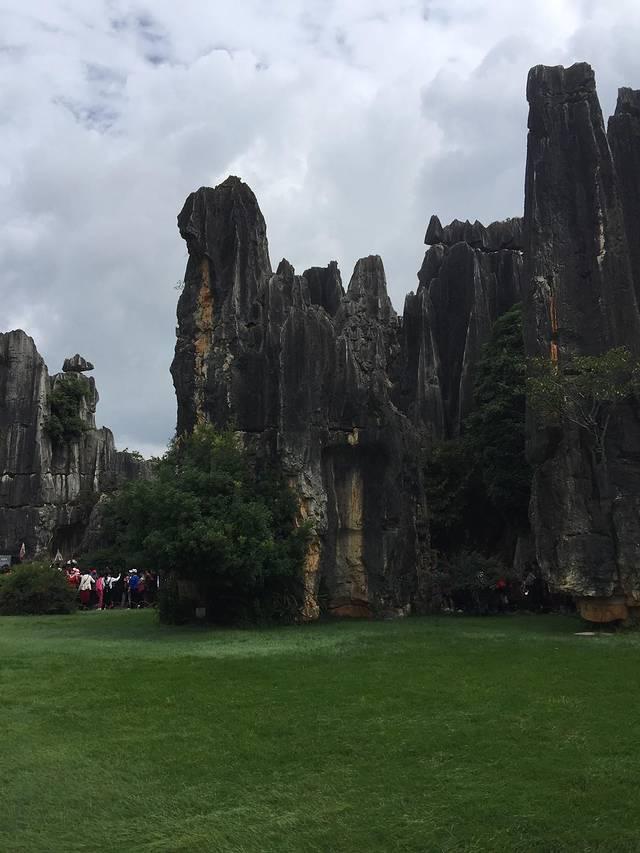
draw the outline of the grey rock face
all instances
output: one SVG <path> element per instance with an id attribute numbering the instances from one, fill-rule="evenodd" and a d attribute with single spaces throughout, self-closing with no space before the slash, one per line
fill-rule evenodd
<path id="1" fill-rule="evenodd" d="M 538 341 L 537 351 L 548 354 L 551 343 L 556 344 L 560 352 L 599 353 L 619 344 L 638 348 L 640 327 L 627 247 L 619 186 L 596 92 L 593 71 L 585 62 L 567 68 L 537 66 L 528 74 L 527 95 L 530 104 L 525 197 L 525 249 L 528 261 L 527 281 L 530 295 L 530 331 Z M 530 341 L 530 351 L 537 350 L 534 341 Z"/>
<path id="2" fill-rule="evenodd" d="M 592 69 L 582 62 L 569 68 L 537 66 L 529 74 L 527 94 L 530 105 L 525 204 L 526 286 L 526 348 L 529 355 L 544 356 L 561 363 L 572 354 L 598 354 L 622 344 L 637 353 L 640 346 L 640 320 L 636 294 L 639 158 L 637 94 L 622 89 L 615 116 L 609 122 L 611 149 L 605 132 Z M 638 408 L 631 404 L 615 414 L 608 432 L 606 473 L 598 462 L 586 436 L 579 428 L 567 426 L 558 432 L 545 431 L 530 417 L 528 448 L 535 470 L 532 493 L 531 516 L 537 560 L 556 588 L 590 599 L 622 594 L 631 605 L 640 595 L 640 462 L 640 425 Z"/>
<path id="3" fill-rule="evenodd" d="M 525 216 L 489 224 L 455 220 L 445 227 L 434 215 L 424 238 L 429 247 L 420 271 L 417 292 L 407 295 L 402 318 L 397 317 L 388 298 L 382 261 L 375 255 L 359 260 L 345 294 L 336 262 L 298 274 L 285 259 L 272 274 L 264 222 L 254 195 L 237 177 L 213 189 L 202 188 L 189 197 L 177 221 L 190 251 L 184 287 L 178 307 L 178 337 L 172 370 L 178 401 L 178 432 L 189 430 L 200 420 L 236 425 L 247 443 L 281 463 L 301 493 L 300 516 L 313 518 L 317 534 L 307 557 L 307 616 L 317 615 L 321 599 L 331 611 L 358 614 L 419 602 L 431 562 L 419 457 L 431 440 L 456 436 L 470 408 L 474 366 L 495 320 L 516 302 L 524 302 L 526 353 L 562 362 L 575 354 L 598 354 L 618 345 L 640 350 L 640 146 L 640 95 L 623 89 L 606 135 L 591 68 L 582 62 L 567 69 L 537 66 L 530 73 L 526 92 L 530 104 Z M 640 412 L 631 403 L 616 410 L 608 430 L 606 477 L 578 428 L 544 429 L 529 414 L 528 453 L 535 470 L 526 563 L 537 560 L 553 587 L 590 603 L 615 600 L 608 614 L 640 602 Z"/>
<path id="4" fill-rule="evenodd" d="M 304 271 L 304 277 L 308 284 L 311 302 L 324 308 L 330 316 L 334 317 L 337 312 L 344 294 L 340 273 L 336 261 L 331 261 L 326 268 L 314 267 Z"/>
<path id="5" fill-rule="evenodd" d="M 265 366 L 256 359 L 252 343 L 258 333 L 255 329 L 258 291 L 271 271 L 265 224 L 253 193 L 236 177 L 230 177 L 216 189 L 201 188 L 189 196 L 178 218 L 178 225 L 189 251 L 184 287 L 178 305 L 180 328 L 172 373 L 178 399 L 178 433 L 191 430 L 197 421 L 215 411 L 218 422 L 227 421 L 238 403 L 254 410 L 255 423 L 263 423 L 268 401 L 259 390 L 261 374 L 257 376 L 255 384 L 258 395 L 255 400 L 239 400 L 235 392 L 241 377 L 251 371 L 234 362 L 243 355 L 260 373 Z M 291 286 L 283 281 L 281 285 L 291 293 Z M 227 392 L 234 394 L 233 399 L 227 397 Z"/>
<path id="6" fill-rule="evenodd" d="M 94 368 L 93 364 L 78 354 L 75 354 L 74 356 L 66 358 L 64 361 L 62 370 L 66 373 L 82 373 L 88 371 L 92 371 Z"/>
<path id="7" fill-rule="evenodd" d="M 66 558 L 80 546 L 94 504 L 101 493 L 111 491 L 127 479 L 146 475 L 145 465 L 129 455 L 115 451 L 112 433 L 107 428 L 95 429 L 95 412 L 98 396 L 93 378 L 78 377 L 86 386 L 86 393 L 78 412 L 87 428 L 78 440 L 53 444 L 45 428 L 50 412 L 50 396 L 54 387 L 73 378 L 69 373 L 61 373 L 51 377 L 32 339 L 20 330 L 0 334 L 0 552 L 16 555 L 24 541 L 28 558 L 51 555 L 60 548 Z"/>
<path id="8" fill-rule="evenodd" d="M 627 243 L 637 302 L 640 304 L 640 126 L 640 91 L 622 87 L 619 91 L 615 114 L 610 117 L 608 124 L 608 139 L 610 144 L 618 179 Z"/>
<path id="9" fill-rule="evenodd" d="M 403 330 L 403 348 L 404 364 L 397 403 L 417 423 L 424 424 L 435 439 L 458 435 L 463 418 L 469 413 L 472 402 L 473 372 L 483 345 L 489 338 L 493 324 L 499 316 L 521 300 L 522 252 L 517 248 L 506 248 L 503 244 L 519 245 L 513 235 L 520 227 L 510 225 L 520 221 L 515 219 L 493 224 L 486 229 L 478 221 L 474 224 L 455 222 L 443 229 L 435 215 L 429 223 L 426 243 L 438 241 L 428 249 L 418 276 L 419 286 L 415 294 L 411 293 L 405 299 Z M 488 233 L 505 235 L 491 243 Z M 491 250 L 487 246 L 501 246 Z"/>
<path id="10" fill-rule="evenodd" d="M 418 293 L 407 297 L 403 318 L 398 317 L 389 298 L 382 259 L 375 255 L 358 260 L 345 294 L 337 264 L 310 268 L 300 277 L 284 258 L 272 274 L 264 222 L 252 191 L 234 177 L 214 189 L 202 189 L 190 196 L 177 221 L 190 251 L 184 287 L 178 306 L 178 337 L 172 371 L 178 402 L 178 431 L 190 430 L 201 419 L 223 426 L 231 422 L 258 453 L 278 459 L 301 495 L 300 516 L 313 519 L 316 535 L 306 559 L 306 616 L 317 616 L 322 602 L 331 613 L 361 615 L 420 604 L 431 561 L 421 469 L 422 452 L 430 439 L 454 434 L 470 405 L 473 366 L 497 316 L 520 299 L 521 252 L 518 248 L 520 220 L 475 227 L 473 241 L 434 246 L 428 251 L 419 277 Z"/>
<path id="11" fill-rule="evenodd" d="M 214 189 L 200 190 L 189 198 L 178 222 L 190 250 L 184 288 L 178 307 L 178 337 L 172 370 L 178 401 L 178 431 L 187 430 L 203 418 L 221 426 L 233 421 L 246 443 L 264 455 L 277 458 L 300 493 L 300 518 L 312 518 L 316 533 L 306 559 L 306 616 L 317 617 L 322 600 L 330 613 L 365 616 L 373 611 L 406 606 L 417 601 L 431 560 L 419 466 L 420 452 L 419 429 L 391 402 L 392 373 L 399 354 L 401 325 L 388 297 L 383 262 L 376 255 L 358 261 L 345 295 L 336 263 L 298 275 L 284 259 L 275 274 L 271 271 L 264 222 L 251 189 L 234 178 Z"/>

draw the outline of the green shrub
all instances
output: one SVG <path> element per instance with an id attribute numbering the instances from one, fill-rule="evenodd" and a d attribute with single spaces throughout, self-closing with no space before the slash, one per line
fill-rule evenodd
<path id="1" fill-rule="evenodd" d="M 168 622 L 181 622 L 194 615 L 196 607 L 205 607 L 208 619 L 221 623 L 271 620 L 291 621 L 290 611 L 301 608 L 302 598 L 301 575 L 309 528 L 295 525 L 297 502 L 281 472 L 263 465 L 240 448 L 232 431 L 219 432 L 209 425 L 201 425 L 191 434 L 175 441 L 157 466 L 155 479 L 131 482 L 105 504 L 103 552 L 113 565 L 127 565 L 159 572 L 161 579 L 159 601 L 160 618 Z"/>
<path id="2" fill-rule="evenodd" d="M 10 573 L 0 576 L 0 615 L 34 615 L 72 613 L 77 607 L 76 592 L 71 588 L 64 573 L 45 564 L 31 563 L 17 566 Z"/>
<path id="3" fill-rule="evenodd" d="M 51 413 L 45 420 L 44 429 L 54 444 L 58 444 L 79 439 L 88 427 L 79 414 L 82 401 L 88 393 L 88 383 L 85 378 L 73 375 L 69 375 L 57 381 L 49 397 Z"/>

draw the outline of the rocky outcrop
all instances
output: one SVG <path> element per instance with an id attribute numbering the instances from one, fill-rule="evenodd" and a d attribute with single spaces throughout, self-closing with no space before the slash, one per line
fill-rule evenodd
<path id="1" fill-rule="evenodd" d="M 449 225 L 443 227 L 438 217 L 433 214 L 428 225 L 424 242 L 428 245 L 442 244 L 446 246 L 452 246 L 461 242 L 466 243 L 470 246 L 488 252 L 495 252 L 503 249 L 522 250 L 524 245 L 523 224 L 522 218 L 516 217 L 501 221 L 495 221 L 485 228 L 477 219 L 473 224 L 468 221 L 453 220 Z"/>
<path id="2" fill-rule="evenodd" d="M 575 354 L 600 354 L 613 347 L 626 346 L 637 355 L 640 344 L 640 320 L 637 298 L 638 167 L 640 163 L 637 94 L 622 89 L 616 112 L 609 125 L 610 141 L 606 136 L 592 69 L 582 62 L 569 68 L 536 66 L 529 74 L 527 96 L 530 104 L 524 227 L 526 262 L 525 344 L 529 356 L 543 356 L 561 364 Z M 566 424 L 558 432 L 545 429 L 530 415 L 528 448 L 535 471 L 532 491 L 531 518 L 538 562 L 554 587 L 578 597 L 586 616 L 605 619 L 640 600 L 640 412 L 634 403 L 616 408 L 607 433 L 606 471 L 582 429 Z"/>
<path id="3" fill-rule="evenodd" d="M 419 602 L 431 564 L 419 459 L 430 441 L 457 436 L 471 407 L 474 367 L 495 320 L 515 303 L 523 301 L 526 352 L 561 365 L 576 354 L 600 354 L 622 345 L 638 355 L 640 344 L 640 93 L 623 88 L 606 135 L 591 68 L 582 62 L 569 68 L 533 68 L 526 87 L 530 108 L 524 217 L 489 224 L 456 220 L 445 226 L 433 215 L 424 240 L 429 247 L 418 275 L 418 289 L 406 297 L 402 319 L 397 317 L 388 298 L 382 261 L 376 255 L 359 260 L 345 294 L 336 263 L 312 268 L 299 277 L 285 258 L 272 273 L 264 222 L 253 193 L 236 177 L 214 189 L 202 188 L 188 198 L 177 222 L 190 254 L 178 309 L 178 337 L 172 370 L 178 401 L 178 431 L 190 430 L 200 419 L 236 427 L 247 443 L 284 465 L 301 496 L 300 516 L 313 518 L 316 535 L 307 557 L 307 616 L 317 615 L 324 601 L 328 611 L 358 615 Z M 640 413 L 633 401 L 612 410 L 607 436 L 605 471 L 586 434 L 573 425 L 550 429 L 528 413 L 528 454 L 534 469 L 526 566 L 536 562 L 554 590 L 575 595 L 588 618 L 615 619 L 640 603 Z"/>
<path id="4" fill-rule="evenodd" d="M 223 426 L 232 422 L 245 441 L 261 454 L 277 458 L 300 495 L 300 517 L 313 519 L 315 534 L 307 555 L 305 616 L 312 618 L 322 610 L 339 615 L 362 615 L 405 608 L 419 598 L 430 555 L 420 471 L 420 431 L 391 401 L 392 381 L 401 342 L 401 324 L 388 297 L 383 263 L 377 255 L 358 261 L 345 295 L 336 263 L 298 275 L 285 259 L 272 274 L 263 219 L 252 191 L 237 178 L 230 178 L 215 189 L 200 189 L 189 197 L 177 221 L 190 251 L 184 286 L 178 305 L 178 337 L 172 371 L 178 402 L 178 431 L 189 430 L 201 419 Z"/>
<path id="5" fill-rule="evenodd" d="M 79 375 L 77 366 L 71 373 L 60 373 L 50 377 L 47 368 L 32 339 L 20 330 L 0 334 L 0 553 L 17 555 L 24 541 L 27 557 L 54 555 L 60 549 L 66 558 L 79 548 L 93 508 L 101 493 L 110 491 L 126 480 L 146 474 L 146 466 L 128 453 L 116 452 L 111 431 L 105 428 L 95 429 L 95 413 L 98 396 L 93 379 Z M 81 382 L 82 397 L 78 402 L 77 413 L 82 425 L 77 438 L 57 441 L 50 434 L 51 401 L 54 390 L 70 382 Z"/>
<path id="6" fill-rule="evenodd" d="M 405 301 L 403 331 L 403 350 L 404 362 L 397 404 L 417 423 L 424 424 L 433 438 L 440 439 L 456 436 L 472 405 L 473 372 L 483 345 L 488 339 L 495 320 L 520 300 L 523 262 L 521 247 L 521 219 L 512 219 L 493 223 L 487 228 L 477 221 L 473 224 L 456 221 L 443 228 L 437 217 L 432 216 L 424 242 L 431 244 L 418 275 L 419 285 L 417 292 L 408 294 Z"/>
<path id="7" fill-rule="evenodd" d="M 312 304 L 322 306 L 331 317 L 336 315 L 344 294 L 340 272 L 336 261 L 332 261 L 326 268 L 314 267 L 307 270 L 303 274 L 309 288 L 309 294 Z"/>
<path id="8" fill-rule="evenodd" d="M 73 356 L 65 359 L 64 361 L 62 370 L 66 373 L 81 373 L 94 370 L 93 364 L 77 353 Z"/>
<path id="9" fill-rule="evenodd" d="M 251 189 L 233 176 L 215 189 L 202 188 L 188 198 L 177 220 L 189 252 L 184 288 L 178 304 L 178 337 L 172 371 L 178 402 L 178 432 L 189 431 L 202 419 L 223 426 L 231 424 L 258 453 L 278 459 L 301 496 L 300 516 L 313 519 L 315 534 L 306 565 L 306 616 L 316 616 L 322 608 L 337 615 L 363 615 L 386 610 L 398 611 L 421 602 L 431 562 L 421 470 L 424 449 L 429 440 L 455 434 L 471 404 L 473 367 L 495 319 L 520 299 L 521 221 L 444 228 L 433 218 L 429 228 L 441 241 L 428 250 L 419 278 L 418 292 L 407 297 L 403 318 L 398 318 L 388 296 L 383 261 L 374 255 L 358 260 L 345 294 L 337 264 L 310 268 L 300 277 L 285 258 L 272 273 L 263 218 Z"/>
<path id="10" fill-rule="evenodd" d="M 640 216 L 640 91 L 622 87 L 619 91 L 615 114 L 610 117 L 608 124 L 608 138 L 612 153 L 617 174 L 628 250 L 637 301 L 640 306 Z"/>

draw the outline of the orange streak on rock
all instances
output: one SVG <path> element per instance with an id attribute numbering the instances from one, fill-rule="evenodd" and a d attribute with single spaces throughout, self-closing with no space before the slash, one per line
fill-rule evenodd
<path id="1" fill-rule="evenodd" d="M 555 296 L 551 294 L 549 303 L 550 321 L 552 336 L 550 347 L 550 356 L 552 363 L 557 364 L 559 351 L 558 350 L 557 337 L 558 329 L 557 308 Z"/>
<path id="2" fill-rule="evenodd" d="M 213 326 L 213 301 L 210 284 L 209 263 L 207 258 L 203 257 L 200 264 L 200 275 L 201 281 L 197 298 L 197 307 L 195 319 L 196 335 L 194 342 L 195 360 L 195 402 L 196 416 L 199 423 L 206 420 L 205 396 L 208 370 L 207 361 L 211 346 Z"/>

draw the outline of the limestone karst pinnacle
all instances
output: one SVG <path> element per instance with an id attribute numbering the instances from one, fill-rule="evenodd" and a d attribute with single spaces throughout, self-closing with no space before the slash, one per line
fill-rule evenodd
<path id="1" fill-rule="evenodd" d="M 528 75 L 527 96 L 530 103 L 525 215 L 489 224 L 456 220 L 445 226 L 433 215 L 424 238 L 428 248 L 418 278 L 417 291 L 407 294 L 402 317 L 397 317 L 388 299 L 382 261 L 374 255 L 359 261 L 345 294 L 336 264 L 312 268 L 299 277 L 284 259 L 274 276 L 271 269 L 264 220 L 252 191 L 235 176 L 214 189 L 202 188 L 190 196 L 177 221 L 190 255 L 178 312 L 178 338 L 172 369 L 178 400 L 178 430 L 189 429 L 202 417 L 221 425 L 233 422 L 251 446 L 278 459 L 302 494 L 301 514 L 313 518 L 317 535 L 306 565 L 308 611 L 316 612 L 322 595 L 334 612 L 401 608 L 420 602 L 434 558 L 430 550 L 424 489 L 415 459 L 429 442 L 456 435 L 470 406 L 474 366 L 496 318 L 518 302 L 524 302 L 527 354 L 597 353 L 621 344 L 638 351 L 640 326 L 637 298 L 640 255 L 630 241 L 640 225 L 638 93 L 623 88 L 607 138 L 590 65 L 579 63 L 569 68 L 537 66 Z M 620 594 L 626 607 L 640 597 L 639 575 L 631 558 L 632 543 L 639 541 L 640 471 L 635 471 L 640 435 L 631 407 L 620 413 L 611 435 L 616 506 L 609 512 L 600 499 L 582 439 L 565 430 L 559 452 L 532 423 L 528 448 L 536 469 L 531 512 L 531 553 L 554 588 L 591 601 Z"/>
<path id="2" fill-rule="evenodd" d="M 53 556 L 59 549 L 68 560 L 80 547 L 90 522 L 92 507 L 102 493 L 110 491 L 126 480 L 147 474 L 145 464 L 127 453 L 116 451 L 112 433 L 108 428 L 95 428 L 95 408 L 98 398 L 94 380 L 77 371 L 93 369 L 84 359 L 76 362 L 72 372 L 63 372 L 50 376 L 32 338 L 20 329 L 0 334 L 0 553 L 16 556 L 24 542 L 27 558 Z M 78 407 L 78 415 L 84 423 L 83 435 L 71 441 L 54 441 L 46 428 L 50 414 L 53 389 L 74 380 L 76 375 L 83 384 L 86 392 Z"/>
<path id="3" fill-rule="evenodd" d="M 437 559 L 431 547 L 421 458 L 433 442 L 457 436 L 471 407 L 474 369 L 495 320 L 518 302 L 523 303 L 526 355 L 565 360 L 576 354 L 599 354 L 620 345 L 640 354 L 640 92 L 622 87 L 606 130 L 590 65 L 578 63 L 568 68 L 535 66 L 526 81 L 529 110 L 524 213 L 485 226 L 477 220 L 454 220 L 446 225 L 432 215 L 424 237 L 427 246 L 415 290 L 408 293 L 400 317 L 389 301 L 383 260 L 374 253 L 358 261 L 345 291 L 337 262 L 310 267 L 300 276 L 285 258 L 272 272 L 265 222 L 254 193 L 234 175 L 215 188 L 201 187 L 189 195 L 177 219 L 190 256 L 178 305 L 178 332 L 171 372 L 177 393 L 177 432 L 190 431 L 201 419 L 236 428 L 251 449 L 278 462 L 300 494 L 299 517 L 312 519 L 315 533 L 305 566 L 307 616 L 316 616 L 323 601 L 330 613 L 355 615 L 428 606 L 429 578 Z M 534 468 L 529 536 L 516 547 L 557 591 L 574 595 L 585 612 L 604 618 L 640 607 L 640 410 L 633 399 L 616 408 L 607 436 L 607 484 L 603 480 L 585 436 L 568 424 L 551 432 L 529 414 L 528 455 Z M 55 451 L 42 435 L 52 381 L 93 369 L 79 354 L 65 361 L 63 373 L 50 379 L 32 340 L 19 331 L 0 336 L 0 425 L 4 439 L 0 446 L 0 552 L 21 538 L 46 551 L 62 536 L 77 537 L 74 501 L 84 484 L 120 469 L 109 434 L 90 427 L 79 451 Z"/>

